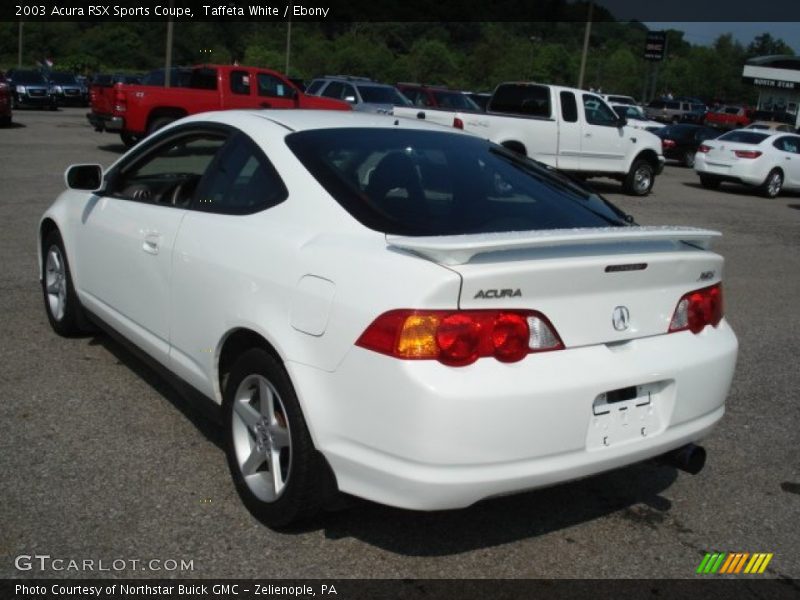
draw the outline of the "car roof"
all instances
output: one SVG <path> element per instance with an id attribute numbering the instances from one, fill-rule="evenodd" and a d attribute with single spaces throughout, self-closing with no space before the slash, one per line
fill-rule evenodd
<path id="1" fill-rule="evenodd" d="M 323 129 L 348 128 L 398 128 L 456 133 L 460 135 L 468 135 L 461 130 L 420 120 L 356 111 L 344 111 L 295 109 L 293 110 L 231 110 L 202 113 L 187 118 L 184 122 L 197 121 L 212 121 L 230 124 L 245 131 L 250 127 L 257 126 L 258 120 L 265 120 L 283 127 L 292 132 Z"/>

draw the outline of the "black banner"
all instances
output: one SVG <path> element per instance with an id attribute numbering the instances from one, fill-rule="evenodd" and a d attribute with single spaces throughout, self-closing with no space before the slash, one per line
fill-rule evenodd
<path id="1" fill-rule="evenodd" d="M 518 599 L 533 600 L 539 598 L 550 600 L 589 598 L 593 600 L 691 599 L 714 600 L 796 599 L 800 593 L 798 581 L 782 579 L 763 579 L 752 576 L 730 579 L 700 577 L 687 580 L 359 580 L 202 580 L 116 580 L 112 579 L 54 580 L 0 580 L 0 599 L 5 600 L 71 600 L 174 599 L 185 598 L 215 600 L 241 599 L 246 600 L 269 598 L 273 600 L 320 599 L 351 600 L 509 600 Z"/>
<path id="2" fill-rule="evenodd" d="M 339 22 L 384 21 L 431 22 L 508 21 L 585 22 L 588 14 L 588 0 L 410 0 L 380 3 L 369 0 L 240 0 L 210 2 L 206 0 L 164 0 L 153 2 L 141 0 L 111 0 L 107 3 L 72 0 L 12 0 L 0 3 L 0 21 L 22 20 L 27 22 L 68 20 L 75 21 L 185 21 L 324 21 Z M 754 12 L 752 0 L 672 0 L 668 2 L 645 2 L 641 0 L 594 0 L 592 21 L 635 21 L 650 22 L 711 21 L 770 22 L 800 21 L 800 3 L 795 0 L 767 0 L 758 4 L 758 10 Z"/>

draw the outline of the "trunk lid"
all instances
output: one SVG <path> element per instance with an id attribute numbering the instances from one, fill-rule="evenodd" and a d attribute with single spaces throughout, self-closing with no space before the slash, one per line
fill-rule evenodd
<path id="1" fill-rule="evenodd" d="M 711 149 L 706 154 L 706 162 L 714 165 L 731 166 L 742 161 L 748 161 L 752 162 L 753 158 L 741 158 L 736 155 L 736 151 L 756 151 L 760 150 L 760 143 L 749 143 L 743 142 L 714 139 L 704 141 L 703 144 Z"/>
<path id="2" fill-rule="evenodd" d="M 723 259 L 707 249 L 718 232 L 689 228 L 625 227 L 604 229 L 559 230 L 416 238 L 387 237 L 390 246 L 417 254 L 457 272 L 463 278 L 458 305 L 462 309 L 526 309 L 539 311 L 549 319 L 567 348 L 617 342 L 666 333 L 677 303 L 686 292 L 712 285 L 720 280 Z"/>

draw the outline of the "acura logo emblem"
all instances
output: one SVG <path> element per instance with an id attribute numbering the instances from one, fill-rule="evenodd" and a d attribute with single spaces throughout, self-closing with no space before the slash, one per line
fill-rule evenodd
<path id="1" fill-rule="evenodd" d="M 618 306 L 614 308 L 612 315 L 612 323 L 615 330 L 620 331 L 624 331 L 628 329 L 630 324 L 630 316 L 629 309 L 624 306 Z"/>

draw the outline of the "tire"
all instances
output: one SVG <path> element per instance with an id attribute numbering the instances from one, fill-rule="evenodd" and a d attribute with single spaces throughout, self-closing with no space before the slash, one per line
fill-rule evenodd
<path id="1" fill-rule="evenodd" d="M 623 189 L 627 194 L 637 196 L 645 196 L 651 191 L 654 184 L 655 176 L 655 172 L 651 163 L 643 159 L 639 159 L 634 161 L 629 172 L 626 176 L 623 182 Z"/>
<path id="2" fill-rule="evenodd" d="M 762 195 L 768 198 L 775 198 L 780 194 L 783 186 L 783 175 L 780 169 L 774 168 L 767 176 L 765 180 L 760 186 L 759 190 Z"/>
<path id="3" fill-rule="evenodd" d="M 5 117 L 0 117 L 0 127 L 10 127 L 12 123 L 12 117 L 10 116 L 3 116 Z"/>
<path id="4" fill-rule="evenodd" d="M 700 182 L 703 187 L 707 189 L 716 189 L 720 187 L 721 181 L 717 178 L 712 176 L 700 174 Z"/>
<path id="5" fill-rule="evenodd" d="M 153 120 L 149 125 L 147 130 L 147 134 L 150 135 L 169 124 L 178 119 L 177 118 L 171 117 L 161 117 Z"/>
<path id="6" fill-rule="evenodd" d="M 68 262 L 62 239 L 58 231 L 53 230 L 45 237 L 42 244 L 42 289 L 45 309 L 50 325 L 57 334 L 64 337 L 73 337 L 83 334 L 89 329 L 87 320 L 74 289 Z"/>
<path id="7" fill-rule="evenodd" d="M 689 150 L 684 153 L 683 159 L 683 163 L 685 167 L 689 168 L 693 168 L 695 163 L 695 152 Z"/>
<path id="8" fill-rule="evenodd" d="M 322 506 L 324 497 L 325 463 L 314 447 L 292 385 L 287 373 L 276 358 L 261 348 L 254 348 L 243 353 L 233 364 L 225 385 L 223 407 L 227 460 L 236 489 L 245 506 L 259 520 L 272 528 L 282 528 L 316 514 Z M 271 403 L 263 401 L 268 397 L 272 399 Z"/>
<path id="9" fill-rule="evenodd" d="M 120 137 L 123 144 L 126 148 L 131 148 L 139 142 L 141 138 L 128 132 L 121 132 Z"/>

